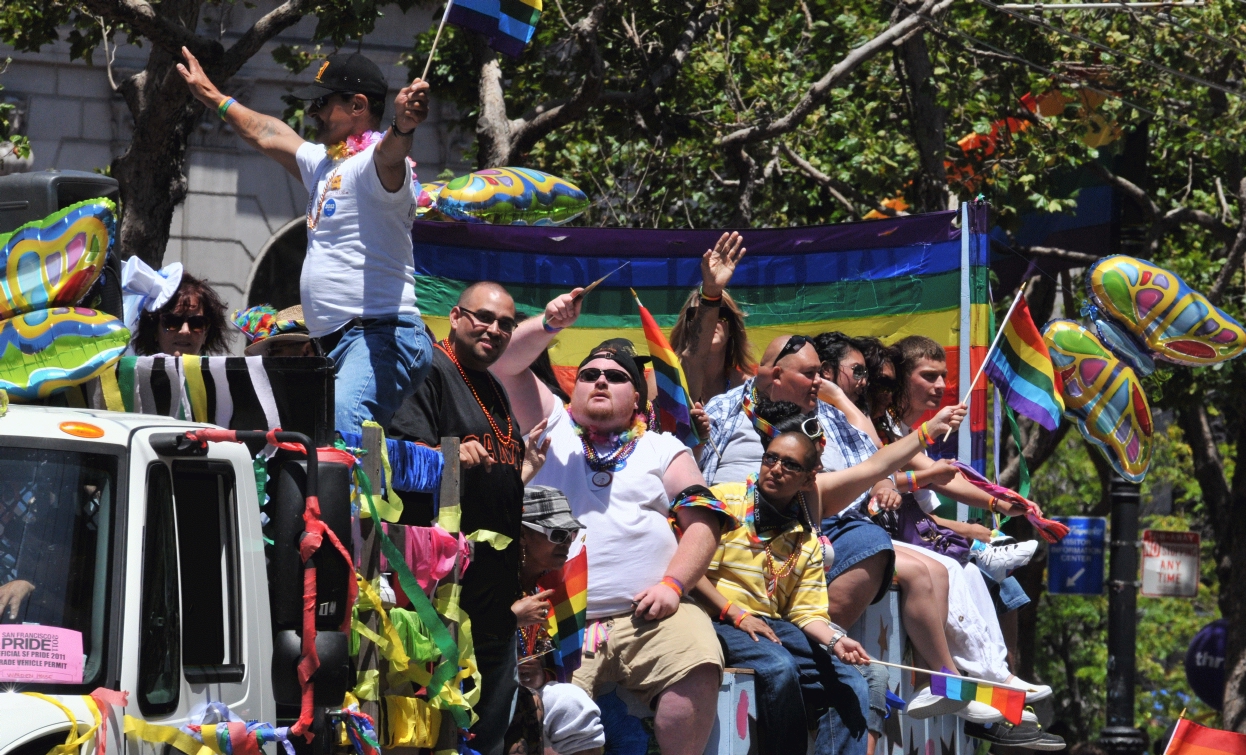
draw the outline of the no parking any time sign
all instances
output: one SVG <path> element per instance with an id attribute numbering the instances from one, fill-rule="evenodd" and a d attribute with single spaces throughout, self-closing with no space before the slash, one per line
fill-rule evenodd
<path id="1" fill-rule="evenodd" d="M 1149 597 L 1197 597 L 1199 580 L 1200 535 L 1195 532 L 1176 532 L 1152 530 L 1144 530 L 1142 540 L 1142 576 L 1141 595 Z"/>

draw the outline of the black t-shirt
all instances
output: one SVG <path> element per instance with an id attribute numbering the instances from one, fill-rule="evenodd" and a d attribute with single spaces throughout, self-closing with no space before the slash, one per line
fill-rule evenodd
<path id="1" fill-rule="evenodd" d="M 475 395 L 462 378 L 457 367 L 440 348 L 435 348 L 431 372 L 418 389 L 406 399 L 391 422 L 388 434 L 391 438 L 409 440 L 437 448 L 441 437 L 458 437 L 461 441 L 478 440 L 496 462 L 488 472 L 481 466 L 463 470 L 460 480 L 461 530 L 465 535 L 481 529 L 498 532 L 513 539 L 510 545 L 501 552 L 484 543 L 476 545 L 474 559 L 462 578 L 461 605 L 471 618 L 474 633 L 507 639 L 517 626 L 510 605 L 521 596 L 519 577 L 519 544 L 523 498 L 522 468 L 524 442 L 504 388 L 489 373 L 463 369 L 475 390 Z M 401 524 L 430 526 L 431 495 L 398 491 L 405 503 Z M 475 396 L 488 407 L 503 437 L 498 438 Z M 511 441 L 504 440 L 509 427 Z"/>

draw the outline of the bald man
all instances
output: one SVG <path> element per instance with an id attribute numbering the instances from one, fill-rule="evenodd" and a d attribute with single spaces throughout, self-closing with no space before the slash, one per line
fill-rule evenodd
<path id="1" fill-rule="evenodd" d="M 482 675 L 480 700 L 475 709 L 480 719 L 473 729 L 473 748 L 483 755 L 500 755 L 518 685 L 517 670 L 516 620 L 510 605 L 522 596 L 519 581 L 521 520 L 524 490 L 521 475 L 525 443 L 504 387 L 487 370 L 507 349 L 516 325 L 514 300 L 501 285 L 482 281 L 465 289 L 450 312 L 449 336 L 435 346 L 430 375 L 402 404 L 388 430 L 389 436 L 439 448 L 441 437 L 460 438 L 462 532 L 491 529 L 512 539 L 503 551 L 484 545 L 478 547 L 462 581 L 461 605 L 471 618 L 478 666 Z M 432 512 L 431 495 L 399 491 L 404 501 L 403 524 L 429 526 Z"/>
<path id="2" fill-rule="evenodd" d="M 760 438 L 746 411 L 746 397 L 751 408 L 764 401 L 795 403 L 804 413 L 816 411 L 827 441 L 821 459 L 824 471 L 838 471 L 865 461 L 879 449 L 867 434 L 853 426 L 839 409 L 817 398 L 822 382 L 821 361 L 811 338 L 784 335 L 774 339 L 765 350 L 755 378 L 711 400 L 703 409 L 710 420 L 710 442 L 701 447 L 699 463 L 708 485 L 742 481 L 759 469 L 763 452 Z M 843 513 L 823 511 L 822 530 L 834 546 L 833 560 L 827 578 L 831 615 L 841 626 L 850 627 L 869 604 L 883 598 L 894 574 L 895 554 L 888 533 L 859 512 L 862 507 L 850 506 Z"/>

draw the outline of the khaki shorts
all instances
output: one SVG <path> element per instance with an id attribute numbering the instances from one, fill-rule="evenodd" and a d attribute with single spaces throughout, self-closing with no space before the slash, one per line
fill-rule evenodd
<path id="1" fill-rule="evenodd" d="M 709 618 L 697 604 L 684 600 L 675 614 L 658 621 L 639 619 L 631 613 L 597 620 L 607 629 L 607 640 L 599 645 L 595 652 L 583 651 L 581 667 L 574 672 L 573 683 L 595 698 L 603 685 L 615 682 L 641 697 L 644 703 L 652 707 L 654 698 L 682 679 L 698 666 L 711 665 L 718 673 L 720 683 L 724 663 L 720 644 Z"/>

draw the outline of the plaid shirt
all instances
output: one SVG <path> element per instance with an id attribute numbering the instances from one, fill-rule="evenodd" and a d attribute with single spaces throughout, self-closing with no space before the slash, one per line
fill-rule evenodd
<path id="1" fill-rule="evenodd" d="M 860 463 L 872 456 L 878 449 L 868 435 L 851 424 L 843 413 L 820 399 L 817 403 L 817 415 L 827 437 L 827 444 L 822 455 L 823 466 L 828 471 L 838 471 Z M 754 379 L 750 378 L 742 385 L 712 399 L 704 408 L 711 421 L 710 439 L 719 452 L 725 453 L 728 442 L 735 432 L 740 421 L 749 422 L 742 409 L 743 398 L 753 389 Z M 708 442 L 702 448 L 699 464 L 709 486 L 714 485 L 720 459 Z M 854 501 L 854 505 L 868 498 L 868 491 Z"/>

